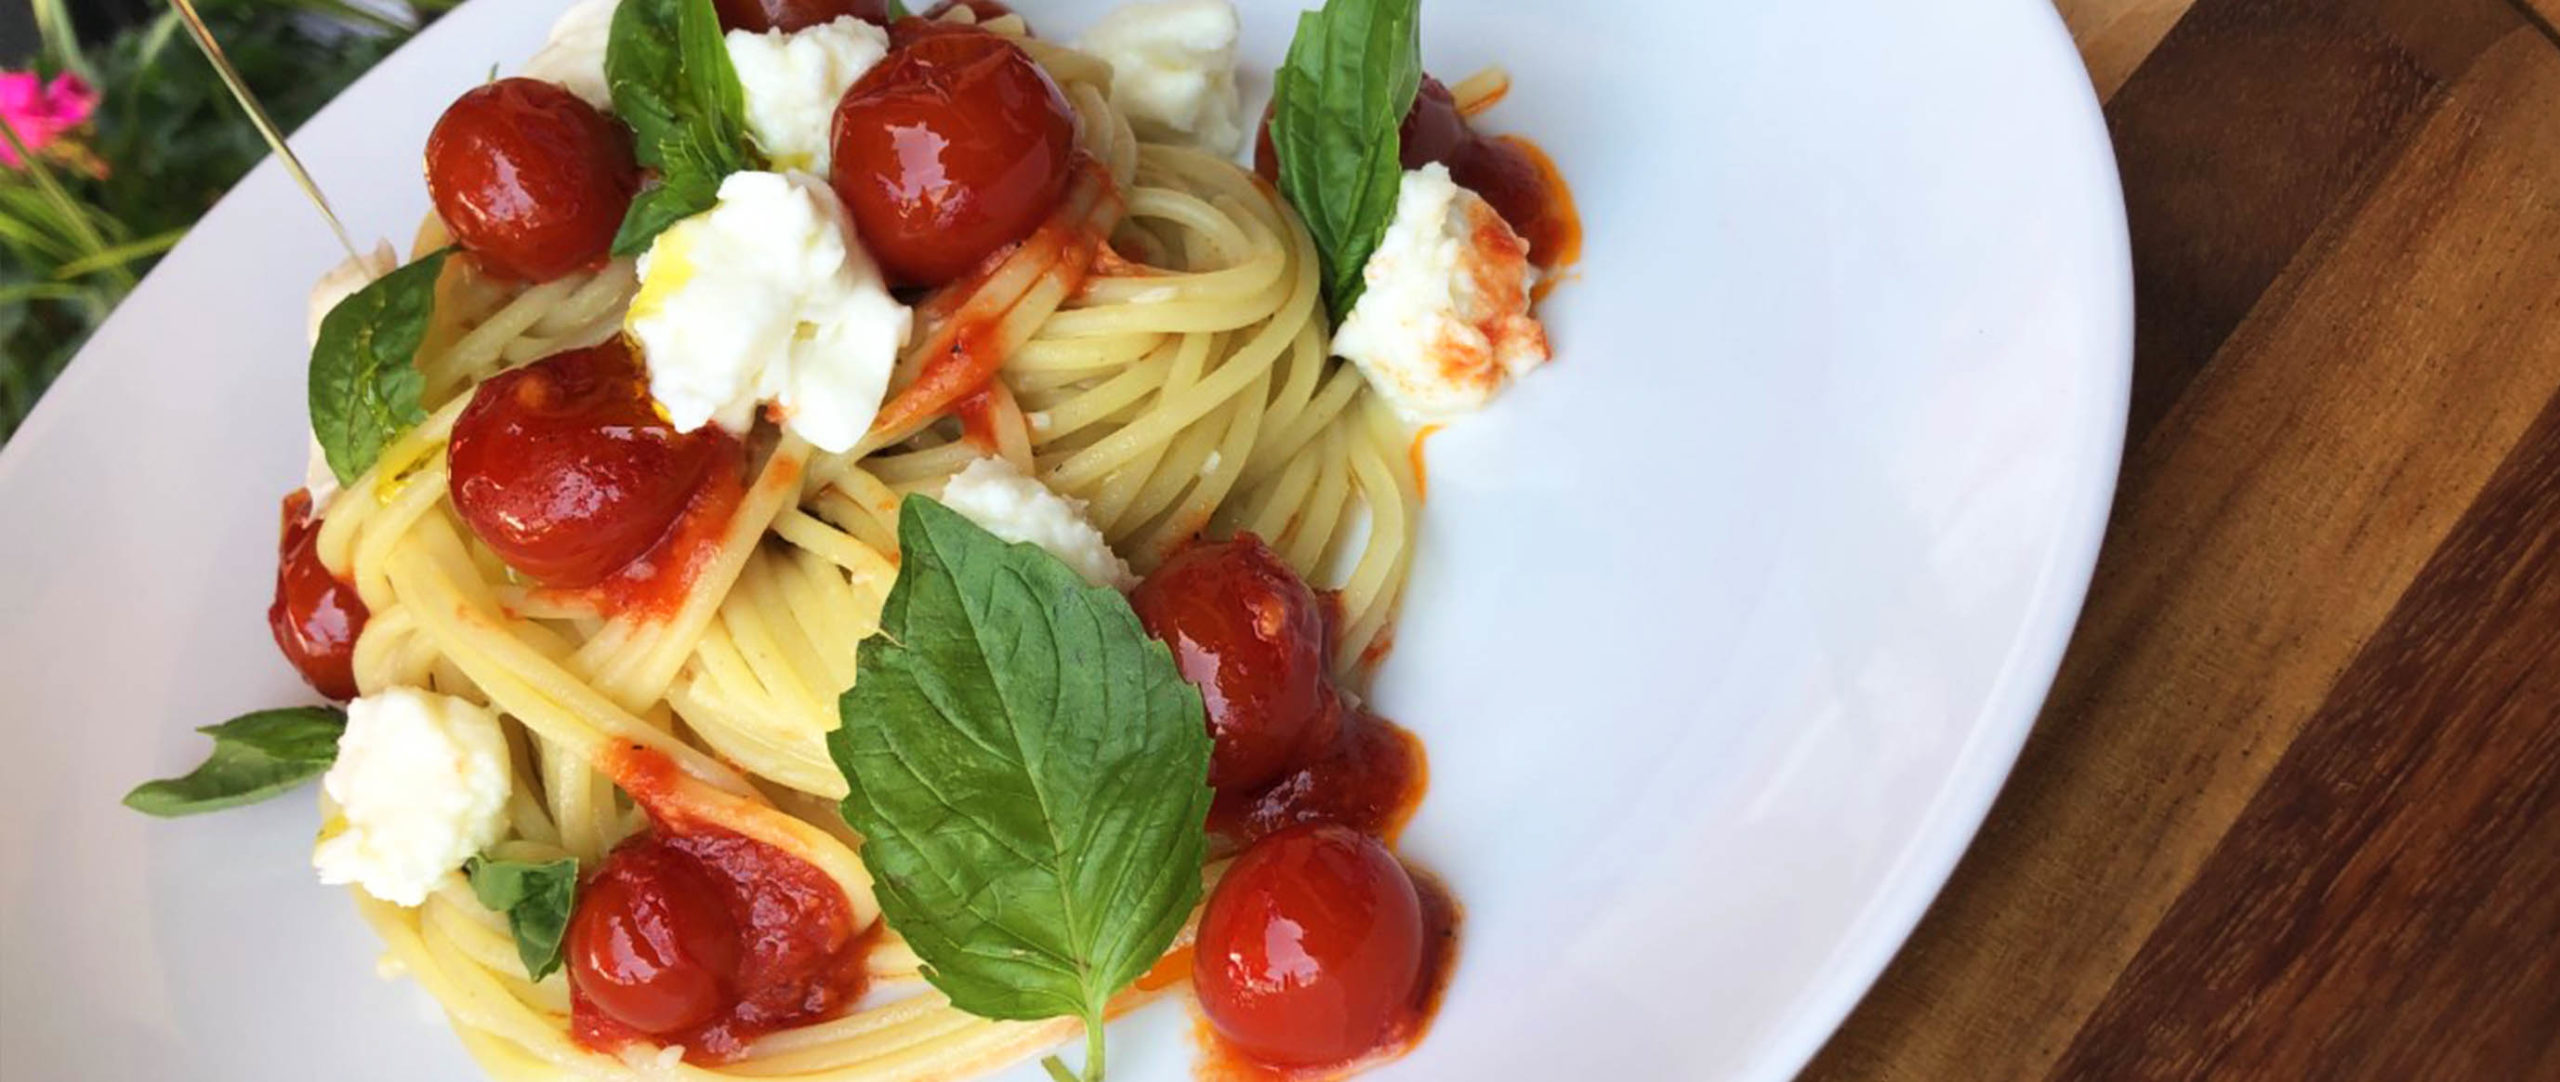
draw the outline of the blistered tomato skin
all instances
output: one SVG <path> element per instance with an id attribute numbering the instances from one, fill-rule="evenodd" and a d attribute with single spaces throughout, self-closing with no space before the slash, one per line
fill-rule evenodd
<path id="1" fill-rule="evenodd" d="M 333 576 L 318 555 L 319 524 L 310 518 L 311 502 L 308 491 L 299 490 L 285 500 L 276 591 L 267 616 L 280 651 L 309 684 L 325 696 L 341 701 L 354 699 L 359 692 L 353 673 L 353 653 L 370 613 L 353 587 Z"/>
<path id="2" fill-rule="evenodd" d="M 892 26 L 893 50 L 849 90 L 834 119 L 832 185 L 849 209 L 860 234 L 895 284 L 930 288 L 961 278 L 996 251 L 1027 236 L 1058 207 L 1070 176 L 1076 117 L 1056 84 L 1020 48 L 985 30 L 935 26 L 912 18 Z"/>
<path id="3" fill-rule="evenodd" d="M 558 85 L 528 78 L 507 78 L 475 88 L 452 103 L 430 135 L 426 154 L 428 187 L 438 214 L 460 245 L 476 257 L 484 269 L 503 277 L 543 282 L 603 261 L 641 183 L 629 132 L 622 125 Z"/>
<path id="4" fill-rule="evenodd" d="M 641 369 L 621 339 L 600 346 L 556 355 L 485 382 L 456 422 L 448 453 L 454 504 L 473 532 L 513 568 L 555 588 L 592 586 L 650 550 L 670 529 L 712 469 L 739 469 L 744 455 L 737 441 L 712 425 L 683 435 L 657 414 Z"/>
<path id="5" fill-rule="evenodd" d="M 1322 612 L 1312 591 L 1267 545 L 1249 534 L 1228 543 L 1195 545 L 1166 563 L 1134 590 L 1130 601 L 1149 633 L 1169 646 L 1185 679 L 1201 690 L 1214 743 L 1210 783 L 1222 793 L 1242 792 L 1270 784 L 1331 738 L 1335 717 L 1324 659 L 1325 635 Z"/>
<path id="6" fill-rule="evenodd" d="M 712 1022 L 729 1006 L 743 951 L 739 931 L 724 899 L 701 869 L 682 854 L 645 843 L 618 848 L 583 888 L 567 934 L 568 971 L 576 991 L 594 1007 L 621 1024 L 646 1035 L 671 1034 Z"/>
<path id="7" fill-rule="evenodd" d="M 715 9 L 724 30 L 743 30 L 759 33 L 778 30 L 791 33 L 828 23 L 847 15 L 876 24 L 885 24 L 889 18 L 885 0 L 715 0 Z"/>
<path id="8" fill-rule="evenodd" d="M 1417 1023 L 1423 1009 L 1426 932 L 1421 898 L 1409 873 L 1385 846 L 1357 832 L 1335 826 L 1310 826 L 1279 833 L 1251 847 L 1231 865 L 1202 912 L 1193 977 L 1202 1012 L 1222 1039 L 1253 1060 L 1285 1069 L 1345 1065 L 1394 1045 Z"/>

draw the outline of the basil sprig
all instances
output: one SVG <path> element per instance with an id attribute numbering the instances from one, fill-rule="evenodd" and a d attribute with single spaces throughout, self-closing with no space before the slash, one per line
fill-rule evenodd
<path id="1" fill-rule="evenodd" d="M 667 226 L 714 206 L 721 181 L 733 173 L 761 167 L 746 130 L 743 87 L 728 53 L 711 0 L 623 0 L 610 26 L 606 63 L 607 82 L 617 114 L 633 129 L 637 160 L 657 173 L 657 184 L 634 199 L 611 249 L 620 256 L 638 256 Z"/>
<path id="2" fill-rule="evenodd" d="M 578 863 L 570 857 L 544 862 L 515 861 L 476 856 L 465 862 L 465 872 L 478 900 L 493 911 L 506 914 L 520 958 L 531 980 L 539 982 L 562 967 L 566 928 L 575 908 L 578 880 Z"/>
<path id="3" fill-rule="evenodd" d="M 1325 294 L 1336 321 L 1346 316 L 1365 288 L 1363 271 L 1393 219 L 1402 174 L 1400 128 L 1419 91 L 1422 72 L 1418 32 L 1418 0 L 1327 0 L 1322 10 L 1303 13 L 1284 64 L 1275 75 L 1272 133 L 1279 164 L 1281 190 L 1298 210 L 1320 251 Z"/>
<path id="4" fill-rule="evenodd" d="M 436 285 L 449 250 L 440 250 L 398 269 L 349 296 L 325 316 L 309 362 L 307 396 L 312 429 L 331 470 L 341 484 L 350 484 L 376 464 L 385 445 L 427 416 L 420 402 L 424 380 L 414 361 L 434 311 Z"/>
<path id="5" fill-rule="evenodd" d="M 857 681 L 839 702 L 844 725 L 828 739 L 832 755 L 852 787 L 842 813 L 864 837 L 863 858 L 876 877 L 883 914 L 925 962 L 925 977 L 964 1011 L 989 1019 L 1027 1021 L 1075 1015 L 1087 1024 L 1086 1079 L 1101 1077 L 1104 1008 L 1166 951 L 1201 895 L 1210 750 L 1202 701 L 1118 592 L 1090 586 L 1065 563 L 1031 545 L 1007 544 L 930 498 L 909 497 L 900 512 L 902 569 L 882 612 L 879 632 L 859 647 Z"/>
<path id="6" fill-rule="evenodd" d="M 205 762 L 185 776 L 148 782 L 131 790 L 122 803 L 148 815 L 170 818 L 216 811 L 263 801 L 290 790 L 326 772 L 332 764 L 346 723 L 344 712 L 327 706 L 258 711 L 222 724 L 198 729 L 214 738 L 214 749 Z"/>

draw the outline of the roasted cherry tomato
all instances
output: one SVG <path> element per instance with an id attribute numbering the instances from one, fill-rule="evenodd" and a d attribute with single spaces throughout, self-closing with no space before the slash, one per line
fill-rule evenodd
<path id="1" fill-rule="evenodd" d="M 448 452 L 453 503 L 474 532 L 511 566 L 553 587 L 590 587 L 645 553 L 665 535 L 713 469 L 738 469 L 743 457 L 738 441 L 711 425 L 690 434 L 679 433 L 655 411 L 641 368 L 620 339 L 600 346 L 556 355 L 484 382 L 455 424 Z"/>
<path id="2" fill-rule="evenodd" d="M 557 84 L 526 78 L 507 78 L 475 88 L 449 106 L 427 143 L 428 188 L 439 216 L 462 247 L 474 254 L 485 269 L 502 276 L 541 281 L 604 261 L 640 183 L 630 134 L 622 125 Z"/>
<path id="3" fill-rule="evenodd" d="M 1134 591 L 1131 601 L 1148 632 L 1168 644 L 1184 677 L 1201 690 L 1215 744 L 1209 781 L 1223 793 L 1250 790 L 1270 783 L 1330 741 L 1335 715 L 1326 667 L 1324 618 L 1312 591 L 1267 545 L 1249 534 L 1228 543 L 1195 545 L 1165 564 Z"/>
<path id="4" fill-rule="evenodd" d="M 370 614 L 354 588 L 335 577 L 318 557 L 319 523 L 311 519 L 311 498 L 308 490 L 298 490 L 284 501 L 276 591 L 268 613 L 271 632 L 287 659 L 308 683 L 327 697 L 339 700 L 355 699 L 358 691 L 352 669 L 354 648 Z"/>
<path id="5" fill-rule="evenodd" d="M 967 28 L 932 29 L 920 20 L 902 20 L 891 31 L 900 43 L 848 91 L 834 119 L 832 182 L 876 258 L 897 284 L 931 287 L 961 278 L 998 250 L 1029 235 L 1059 205 L 1069 177 L 1076 132 L 1076 118 L 1056 84 L 1019 48 L 993 33 Z"/>
<path id="6" fill-rule="evenodd" d="M 1423 1013 L 1426 933 L 1422 901 L 1411 876 L 1385 845 L 1341 826 L 1307 826 L 1277 834 L 1251 847 L 1230 866 L 1201 914 L 1193 979 L 1202 1011 L 1219 1035 L 1249 1058 L 1281 1068 L 1347 1065 L 1403 1038 Z"/>
<path id="7" fill-rule="evenodd" d="M 794 32 L 831 22 L 840 17 L 850 16 L 877 24 L 885 24 L 889 18 L 885 0 L 715 0 L 715 8 L 724 29 L 761 33 L 771 31 Z"/>
<path id="8" fill-rule="evenodd" d="M 745 946 L 725 896 L 694 859 L 644 839 L 616 850 L 582 890 L 566 936 L 569 979 L 580 996 L 612 1019 L 644 1034 L 671 1034 L 709 1023 L 730 1008 Z"/>

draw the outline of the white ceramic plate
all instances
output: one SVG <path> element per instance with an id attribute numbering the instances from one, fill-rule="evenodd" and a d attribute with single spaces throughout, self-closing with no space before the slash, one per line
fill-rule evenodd
<path id="1" fill-rule="evenodd" d="M 2101 120 L 2063 28 L 2042 0 L 1829 0 L 1559 4 L 1428 0 L 1425 56 L 1445 76 L 1504 62 L 1518 83 L 1490 123 L 1542 139 L 1574 183 L 1590 230 L 1582 274 L 1548 307 L 1561 361 L 1433 443 L 1427 543 L 1379 702 L 1430 743 L 1434 784 L 1407 851 L 1444 874 L 1469 909 L 1461 966 L 1434 1034 L 1384 1079 L 1529 1077 L 1783 1079 L 1808 1058 L 1894 952 L 1968 841 L 2031 722 L 2076 616 L 2103 526 L 2120 446 L 2129 368 L 2130 287 L 2121 205 Z M 301 476 L 304 290 L 339 253 L 272 162 L 223 202 L 105 326 L 0 461 L 0 730 L 12 764 L 0 805 L 0 1074 L 15 1080 L 472 1078 L 467 1058 L 410 985 L 375 978 L 376 945 L 343 896 L 311 879 L 309 799 L 168 823 L 117 806 L 130 784 L 190 767 L 206 747 L 190 730 L 252 708 L 308 700 L 266 634 L 277 498 Z M 528 57 L 564 0 L 479 0 L 390 59 L 307 127 L 297 144 L 354 229 L 404 239 L 425 208 L 419 148 L 443 105 L 490 70 Z M 1185 1078 L 1181 1008 L 1158 1007 L 1115 1039 L 1115 1079 Z M 1247 0 L 1249 72 L 1277 62 L 1298 2 Z M 1102 3 L 1019 0 L 1044 31 L 1081 27 Z"/>

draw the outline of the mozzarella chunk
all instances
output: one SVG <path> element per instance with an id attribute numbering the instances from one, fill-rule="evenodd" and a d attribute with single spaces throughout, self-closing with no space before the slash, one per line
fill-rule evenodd
<path id="1" fill-rule="evenodd" d="M 612 113 L 613 107 L 605 66 L 612 22 L 620 0 L 580 0 L 555 22 L 546 45 L 528 61 L 522 73 L 526 76 L 556 83 L 603 112 Z"/>
<path id="2" fill-rule="evenodd" d="M 713 422 L 742 435 L 752 427 L 759 402 L 774 403 L 773 415 L 794 433 L 830 453 L 848 452 L 867 433 L 885 397 L 891 374 L 912 330 L 912 312 L 889 295 L 877 265 L 855 239 L 847 214 L 825 182 L 804 174 L 741 172 L 723 181 L 715 207 L 666 229 L 639 262 L 640 287 L 625 324 L 643 350 L 653 395 L 679 431 L 691 432 Z"/>
<path id="3" fill-rule="evenodd" d="M 1550 359 L 1545 329 L 1529 314 L 1534 273 L 1528 261 L 1528 246 L 1484 199 L 1457 185 L 1443 165 L 1433 163 L 1404 175 L 1392 224 L 1364 268 L 1366 290 L 1335 334 L 1334 353 L 1352 361 L 1408 422 L 1432 422 L 1480 409 L 1516 377 Z"/>
<path id="4" fill-rule="evenodd" d="M 750 132 L 777 169 L 805 171 L 823 177 L 830 173 L 833 121 L 837 107 L 852 84 L 886 56 L 889 43 L 886 30 L 848 15 L 796 32 L 731 30 L 724 40 L 744 92 L 745 116 Z"/>
<path id="5" fill-rule="evenodd" d="M 1092 585 L 1127 590 L 1136 586 L 1136 577 L 1087 516 L 1082 502 L 1059 495 L 1003 458 L 989 457 L 976 460 L 949 481 L 941 498 L 944 504 L 1006 542 L 1032 544 L 1060 558 Z"/>
<path id="6" fill-rule="evenodd" d="M 402 906 L 419 906 L 446 875 L 498 840 L 504 830 L 511 783 L 508 749 L 496 713 L 467 701 L 416 689 L 398 688 L 351 702 L 333 766 L 322 780 L 324 789 L 337 808 L 314 852 L 313 860 L 323 884 L 356 884 L 378 899 Z"/>
<path id="7" fill-rule="evenodd" d="M 1078 48 L 1110 63 L 1114 71 L 1111 99 L 1142 137 L 1188 144 L 1225 156 L 1241 150 L 1246 132 L 1235 70 L 1240 21 L 1232 0 L 1137 0 L 1111 12 L 1077 40 Z"/>
<path id="8" fill-rule="evenodd" d="M 379 241 L 371 251 L 353 255 L 324 274 L 314 285 L 309 302 L 308 339 L 316 347 L 325 317 L 340 304 L 360 290 L 398 268 L 397 253 L 387 241 Z M 339 491 L 335 475 L 326 462 L 325 454 L 315 434 L 310 437 L 306 465 L 306 483 L 315 516 L 322 515 Z"/>

